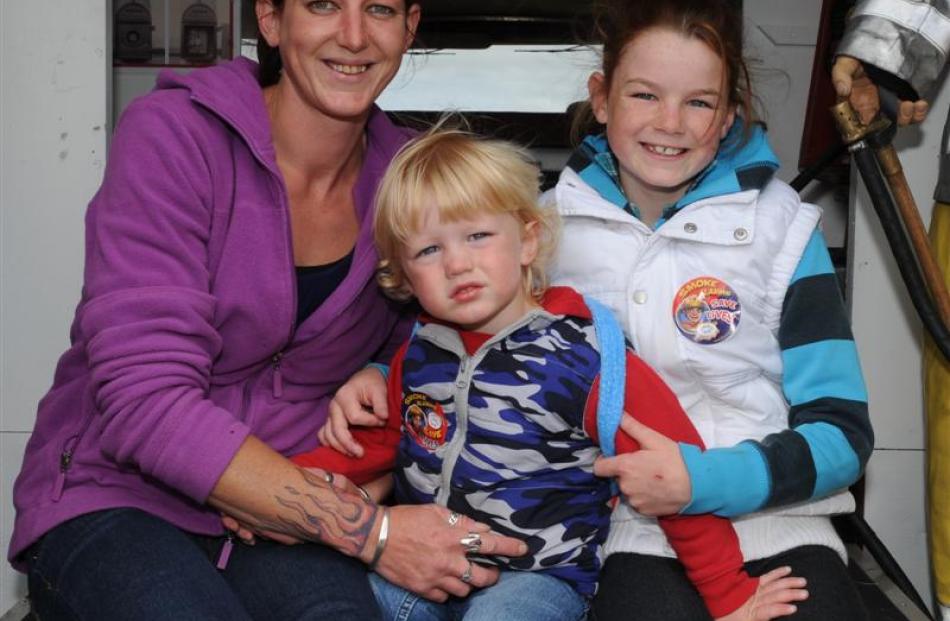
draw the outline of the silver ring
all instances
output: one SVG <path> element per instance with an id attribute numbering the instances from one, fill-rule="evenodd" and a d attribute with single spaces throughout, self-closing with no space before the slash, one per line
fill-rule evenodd
<path id="1" fill-rule="evenodd" d="M 326 482 L 332 486 L 334 481 L 334 476 L 333 472 L 325 471 L 324 477 Z"/>
<path id="2" fill-rule="evenodd" d="M 465 549 L 465 554 L 478 553 L 482 545 L 482 540 L 480 534 L 475 532 L 470 532 L 465 537 L 460 538 L 460 543 Z"/>
<path id="3" fill-rule="evenodd" d="M 448 523 L 450 527 L 455 526 L 461 519 L 461 514 L 457 512 L 451 512 L 448 517 Z"/>
<path id="4" fill-rule="evenodd" d="M 364 501 L 368 503 L 372 503 L 372 499 L 369 494 L 363 486 L 357 485 L 357 489 L 360 495 Z"/>
<path id="5" fill-rule="evenodd" d="M 462 582 L 467 584 L 471 582 L 472 576 L 473 564 L 469 559 L 467 567 L 460 577 L 460 579 Z"/>

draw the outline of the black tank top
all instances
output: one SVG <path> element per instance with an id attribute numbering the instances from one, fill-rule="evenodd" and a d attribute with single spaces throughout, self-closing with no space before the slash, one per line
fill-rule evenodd
<path id="1" fill-rule="evenodd" d="M 336 289 L 345 278 L 352 262 L 354 252 L 352 249 L 347 255 L 331 263 L 314 266 L 299 266 L 295 267 L 297 284 L 297 309 L 296 326 L 299 327 Z"/>

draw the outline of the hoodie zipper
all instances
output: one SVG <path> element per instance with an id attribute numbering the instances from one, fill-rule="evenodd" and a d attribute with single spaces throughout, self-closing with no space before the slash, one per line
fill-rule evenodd
<path id="1" fill-rule="evenodd" d="M 259 150 L 255 142 L 251 141 L 245 130 L 241 127 L 227 114 L 213 106 L 191 91 L 192 100 L 220 118 L 239 135 L 258 163 L 270 172 L 275 185 L 279 207 L 283 219 L 286 255 L 286 262 L 289 267 L 290 299 L 289 331 L 283 347 L 272 356 L 270 362 L 272 370 L 272 394 L 276 399 L 283 396 L 283 380 L 281 372 L 281 363 L 293 341 L 296 330 L 297 289 L 295 279 L 294 263 L 292 249 L 292 232 L 290 226 L 290 217 L 289 200 L 286 193 L 283 179 L 274 159 L 273 165 Z"/>
<path id="2" fill-rule="evenodd" d="M 234 547 L 234 537 L 233 533 L 229 532 L 226 535 L 218 556 L 216 563 L 216 568 L 222 571 L 226 569 L 232 552 Z"/>
<path id="3" fill-rule="evenodd" d="M 281 362 L 284 355 L 284 351 L 279 351 L 271 358 L 272 374 L 272 393 L 274 398 L 281 398 L 283 394 L 283 383 L 281 371 Z"/>
<path id="4" fill-rule="evenodd" d="M 82 431 L 69 437 L 65 441 L 59 457 L 59 471 L 55 480 L 52 495 L 52 500 L 58 502 L 61 498 L 64 490 L 67 474 L 72 464 L 74 451 L 82 435 Z"/>

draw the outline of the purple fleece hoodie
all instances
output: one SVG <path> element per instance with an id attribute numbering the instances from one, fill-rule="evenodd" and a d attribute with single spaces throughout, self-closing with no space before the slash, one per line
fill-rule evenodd
<path id="1" fill-rule="evenodd" d="M 86 215 L 86 256 L 83 293 L 71 330 L 71 348 L 60 358 L 52 387 L 42 401 L 13 495 L 17 513 L 9 554 L 11 560 L 50 529 L 79 514 L 112 507 L 137 507 L 191 532 L 221 533 L 219 517 L 203 503 L 246 436 L 252 433 L 285 455 L 313 449 L 332 392 L 371 359 L 386 361 L 408 334 L 409 320 L 377 290 L 373 277 L 377 256 L 372 240 L 372 197 L 388 162 L 409 136 L 375 108 L 367 125 L 368 147 L 353 198 L 362 223 L 350 272 L 335 292 L 295 332 L 296 288 L 289 225 L 287 191 L 277 167 L 268 118 L 253 62 L 242 59 L 182 76 L 169 71 L 161 73 L 155 91 L 130 105 L 117 126 L 103 183 Z"/>

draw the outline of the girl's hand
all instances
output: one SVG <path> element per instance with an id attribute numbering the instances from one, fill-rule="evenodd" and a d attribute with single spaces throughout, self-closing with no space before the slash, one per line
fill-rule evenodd
<path id="1" fill-rule="evenodd" d="M 758 588 L 751 598 L 737 610 L 723 617 L 719 617 L 716 621 L 765 621 L 793 614 L 797 611 L 797 607 L 792 602 L 807 600 L 806 579 L 790 576 L 792 569 L 786 566 L 771 571 L 760 577 Z"/>
<path id="2" fill-rule="evenodd" d="M 623 415 L 621 422 L 621 429 L 639 444 L 640 449 L 634 452 L 597 460 L 594 465 L 594 472 L 597 476 L 616 478 L 621 491 L 631 506 L 643 515 L 660 516 L 678 514 L 691 500 L 691 483 L 677 443 L 637 421 L 629 415 Z"/>
<path id="3" fill-rule="evenodd" d="M 373 367 L 367 367 L 356 373 L 336 392 L 328 407 L 328 420 L 318 432 L 318 437 L 322 445 L 331 447 L 349 456 L 358 458 L 363 456 L 363 447 L 356 442 L 349 430 L 350 426 L 360 426 L 377 427 L 385 425 L 388 417 L 386 381 L 381 372 Z"/>

